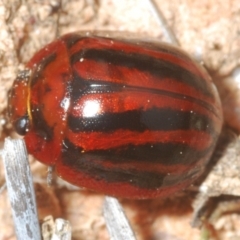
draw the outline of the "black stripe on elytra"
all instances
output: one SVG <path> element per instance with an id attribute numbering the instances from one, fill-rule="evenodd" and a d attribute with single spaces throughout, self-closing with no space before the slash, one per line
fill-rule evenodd
<path id="1" fill-rule="evenodd" d="M 150 93 L 159 95 L 159 97 L 164 96 L 170 97 L 171 98 L 178 99 L 198 104 L 202 107 L 214 114 L 218 119 L 220 117 L 219 116 L 214 107 L 207 102 L 201 100 L 190 96 L 184 95 L 184 93 L 176 93 L 164 90 L 158 89 L 148 88 L 136 86 L 132 86 L 125 84 L 121 84 L 103 81 L 104 80 L 86 80 L 80 76 L 78 74 L 76 71 L 73 71 L 73 78 L 70 84 L 71 92 L 71 97 L 73 101 L 73 102 L 77 101 L 84 95 L 89 94 L 100 93 L 104 94 L 105 93 L 107 94 L 113 92 L 122 92 L 126 91 L 139 92 L 140 95 L 142 91 L 143 92 L 148 92 Z"/>
<path id="2" fill-rule="evenodd" d="M 100 43 L 104 40 L 113 42 L 122 43 L 139 47 L 141 47 L 160 52 L 171 54 L 185 60 L 190 61 L 192 60 L 189 56 L 182 51 L 175 47 L 169 44 L 158 41 L 155 39 L 149 39 L 149 41 L 146 41 L 142 39 L 140 39 L 135 36 L 129 36 L 128 38 L 124 38 L 112 36 L 112 32 L 108 32 L 108 37 L 104 37 L 104 32 L 100 32 L 96 31 L 92 33 L 90 32 L 87 37 L 85 32 L 81 32 L 77 33 L 69 34 L 63 37 L 63 39 L 68 49 L 69 48 L 70 48 L 80 41 L 87 39 L 91 40 L 95 40 L 96 42 L 100 40 Z"/>
<path id="3" fill-rule="evenodd" d="M 45 140 L 48 141 L 52 140 L 54 136 L 53 127 L 49 126 L 47 122 L 44 117 L 43 112 L 44 110 L 42 109 L 38 106 L 32 105 L 31 108 L 32 119 L 34 131 L 36 132 L 36 134 Z"/>
<path id="4" fill-rule="evenodd" d="M 205 80 L 199 76 L 192 73 L 186 69 L 176 64 L 146 55 L 138 53 L 127 53 L 110 49 L 84 49 L 72 55 L 70 59 L 71 64 L 78 62 L 80 58 L 88 59 L 93 60 L 97 62 L 115 65 L 118 66 L 123 66 L 123 67 L 136 69 L 140 71 L 144 71 L 156 76 L 159 80 L 164 79 L 175 79 L 175 80 L 191 86 L 197 90 L 208 96 L 213 98 L 212 92 L 208 87 Z"/>
<path id="5" fill-rule="evenodd" d="M 123 91 L 124 87 L 122 84 L 118 84 L 101 81 L 96 81 L 86 80 L 79 76 L 77 72 L 75 71 L 73 71 L 73 78 L 70 84 L 71 90 L 71 98 L 73 101 L 74 102 L 79 100 L 82 96 L 87 94 L 102 93 L 119 92 Z"/>
<path id="6" fill-rule="evenodd" d="M 67 120 L 69 128 L 74 132 L 110 132 L 115 131 L 119 129 L 124 129 L 139 132 L 143 132 L 147 130 L 154 131 L 189 130 L 205 131 L 214 134 L 214 127 L 211 119 L 203 115 L 193 112 L 187 112 L 175 110 L 168 108 L 153 108 L 146 110 L 138 109 L 121 112 L 112 113 L 108 112 L 91 117 L 76 117 L 72 115 L 69 115 Z"/>
<path id="7" fill-rule="evenodd" d="M 69 49 L 70 48 L 78 42 L 82 40 L 87 38 L 86 35 L 84 37 L 84 33 L 86 34 L 84 31 L 82 34 L 76 33 L 68 34 L 62 37 L 61 40 L 63 40 L 66 45 L 66 47 Z"/>
<path id="8" fill-rule="evenodd" d="M 36 66 L 33 71 L 31 78 L 31 87 L 37 83 L 37 82 L 43 78 L 42 74 L 43 74 L 45 69 L 51 62 L 55 61 L 55 60 L 57 56 L 58 55 L 54 52 L 55 53 L 49 54 L 50 55 L 44 57 Z"/>
<path id="9" fill-rule="evenodd" d="M 73 146 L 78 149 L 78 152 L 83 156 L 91 160 L 96 159 L 99 161 L 105 161 L 117 164 L 125 163 L 134 164 L 134 162 L 138 163 L 143 162 L 151 164 L 152 163 L 165 165 L 170 166 L 176 165 L 180 163 L 184 165 L 190 165 L 195 164 L 199 160 L 210 154 L 213 150 L 215 146 L 215 137 L 213 137 L 212 144 L 205 149 L 200 151 L 195 149 L 195 148 L 183 143 L 177 143 L 169 142 L 165 143 L 159 142 L 153 143 L 149 143 L 138 145 L 134 145 L 134 143 L 113 148 L 105 149 L 99 149 L 88 151 L 84 151 L 84 148 Z M 69 146 L 69 140 L 65 139 L 67 143 Z M 201 141 L 201 139 L 198 140 Z"/>
<path id="10" fill-rule="evenodd" d="M 137 41 L 137 45 L 149 49 L 173 55 L 186 61 L 192 61 L 192 59 L 185 53 L 176 47 L 167 43 L 160 42 L 153 39 L 153 41 L 145 41 L 141 40 Z M 134 40 L 131 42 L 134 43 Z M 136 43 L 135 44 L 136 46 Z"/>
<path id="11" fill-rule="evenodd" d="M 82 153 L 82 149 L 75 146 L 69 140 L 65 139 L 64 141 L 62 153 L 62 164 L 71 168 L 78 172 L 81 172 L 99 181 L 105 181 L 109 183 L 113 183 L 124 182 L 137 187 L 142 188 L 149 189 L 153 189 L 165 186 L 171 186 L 177 184 L 180 180 L 183 181 L 191 180 L 196 177 L 199 173 L 199 169 L 194 169 L 193 171 L 186 173 L 169 175 L 168 173 L 163 173 L 155 171 L 138 171 L 131 162 L 128 170 L 123 170 L 121 167 L 121 162 L 117 161 L 115 166 L 113 166 L 109 169 L 104 167 L 99 160 L 99 155 L 94 155 Z M 148 157 L 150 161 L 151 164 L 150 156 Z M 169 151 L 173 151 L 172 149 Z"/>

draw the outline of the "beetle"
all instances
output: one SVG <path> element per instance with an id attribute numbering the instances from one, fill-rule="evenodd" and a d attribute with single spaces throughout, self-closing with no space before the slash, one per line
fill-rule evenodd
<path id="1" fill-rule="evenodd" d="M 212 154 L 222 127 L 223 118 L 220 100 L 216 89 L 211 79 L 202 67 L 193 61 L 186 53 L 168 44 L 131 39 L 116 38 L 99 33 L 78 32 L 65 35 L 49 44 L 36 53 L 26 66 L 26 70 L 20 73 L 14 83 L 10 96 L 9 104 L 10 116 L 17 133 L 24 135 L 28 151 L 42 163 L 56 167 L 57 174 L 64 179 L 73 184 L 117 197 L 142 199 L 166 196 L 187 187 L 202 173 Z"/>

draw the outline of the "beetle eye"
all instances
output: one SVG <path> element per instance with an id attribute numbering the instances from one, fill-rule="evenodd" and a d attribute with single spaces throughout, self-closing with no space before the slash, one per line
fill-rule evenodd
<path id="1" fill-rule="evenodd" d="M 19 118 L 13 123 L 15 124 L 13 124 L 15 129 L 18 134 L 23 136 L 24 135 L 28 132 L 29 128 L 29 119 L 27 115 L 24 116 Z"/>

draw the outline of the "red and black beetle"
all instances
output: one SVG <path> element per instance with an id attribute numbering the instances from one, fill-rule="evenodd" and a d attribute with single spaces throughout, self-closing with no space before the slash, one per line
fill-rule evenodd
<path id="1" fill-rule="evenodd" d="M 19 75 L 15 81 L 10 95 L 10 106 L 11 118 L 18 133 L 24 135 L 28 151 L 43 163 L 54 166 L 59 176 L 71 183 L 113 196 L 131 198 L 150 198 L 169 195 L 188 186 L 200 175 L 211 156 L 222 127 L 222 112 L 221 105 L 217 91 L 208 74 L 186 54 L 178 49 L 162 43 L 127 40 L 101 36 L 87 33 L 71 33 L 60 38 L 46 46 L 35 55 L 26 66 L 27 70 Z"/>

